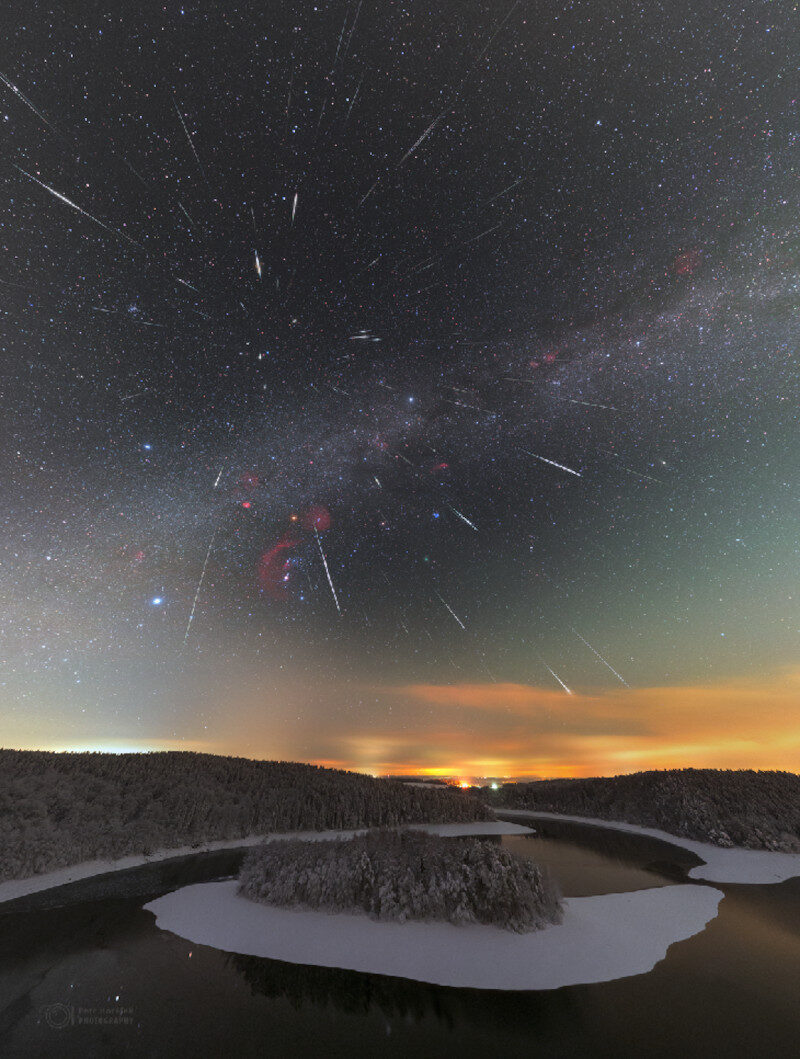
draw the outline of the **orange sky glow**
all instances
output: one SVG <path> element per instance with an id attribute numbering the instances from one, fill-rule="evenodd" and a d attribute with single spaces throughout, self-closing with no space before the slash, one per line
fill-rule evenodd
<path id="1" fill-rule="evenodd" d="M 51 749 L 186 749 L 268 759 L 299 760 L 382 775 L 413 773 L 425 776 L 514 778 L 607 775 L 657 768 L 698 767 L 800 770 L 800 666 L 759 680 L 745 677 L 707 685 L 581 690 L 571 694 L 520 684 L 439 684 L 302 686 L 288 683 L 267 693 L 257 687 L 246 688 L 199 737 L 184 740 L 128 738 L 62 741 L 20 739 L 15 745 Z"/>

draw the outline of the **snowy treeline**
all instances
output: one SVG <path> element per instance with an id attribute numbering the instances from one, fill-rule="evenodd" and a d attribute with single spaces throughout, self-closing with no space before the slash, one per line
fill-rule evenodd
<path id="1" fill-rule="evenodd" d="M 487 923 L 518 931 L 530 931 L 562 920 L 559 894 L 550 877 L 532 862 L 519 860 L 499 845 L 476 839 L 450 839 L 413 831 L 373 831 L 353 838 L 311 843 L 294 840 L 274 842 L 252 849 L 245 858 L 240 875 L 240 892 L 254 900 L 279 906 L 312 908 L 332 912 L 363 912 L 382 920 L 430 919 L 458 923 Z"/>
<path id="2" fill-rule="evenodd" d="M 800 853 L 800 775 L 776 771 L 686 769 L 645 772 L 610 778 L 554 780 L 504 785 L 499 791 L 484 791 L 491 806 L 544 811 L 633 823 L 725 847 L 735 846 Z"/>
<path id="3" fill-rule="evenodd" d="M 0 879 L 19 878 L 98 858 L 113 858 L 272 832 L 389 826 L 420 822 L 455 822 L 492 819 L 494 814 L 476 799 L 456 790 L 424 790 L 359 774 L 295 763 L 273 762 L 182 752 L 136 754 L 76 753 L 0 750 Z"/>

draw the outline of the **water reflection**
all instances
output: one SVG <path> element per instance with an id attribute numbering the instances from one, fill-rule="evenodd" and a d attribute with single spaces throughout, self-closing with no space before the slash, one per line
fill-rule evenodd
<path id="1" fill-rule="evenodd" d="M 606 893 L 625 892 L 686 882 L 688 869 L 703 862 L 696 855 L 665 842 L 624 832 L 567 822 L 535 819 L 530 822 L 536 832 L 535 836 L 516 835 L 502 837 L 502 845 L 515 855 L 532 859 L 545 865 L 557 881 L 564 897 L 580 897 Z"/>
<path id="2" fill-rule="evenodd" d="M 455 1024 L 454 1012 L 443 989 L 408 980 L 331 968 L 298 965 L 238 954 L 226 954 L 227 964 L 245 979 L 253 993 L 273 999 L 278 998 L 286 999 L 298 1010 L 309 1005 L 334 1008 L 347 1014 L 368 1014 L 373 1009 L 390 1018 L 411 1019 L 419 1023 L 432 1014 L 437 1021 L 450 1028 Z"/>
<path id="3" fill-rule="evenodd" d="M 73 885 L 46 899 L 61 907 L 36 906 L 46 895 L 31 898 L 26 910 L 0 916 L 0 1055 L 21 1057 L 196 1056 L 344 1057 L 475 1056 L 708 1056 L 795 1056 L 800 1035 L 800 879 L 773 886 L 725 886 L 718 917 L 700 934 L 674 945 L 651 973 L 605 983 L 529 993 L 459 990 L 356 972 L 294 965 L 205 948 L 158 929 L 142 903 L 179 886 L 235 872 L 241 852 L 201 855 Z M 538 835 L 503 837 L 502 844 L 546 852 L 567 891 L 570 870 L 584 871 L 582 885 L 603 886 L 612 874 L 656 886 L 686 871 L 697 859 L 667 844 L 630 834 L 537 820 Z M 53 1028 L 45 1016 L 53 1004 L 101 1006 L 117 998 L 134 1009 L 133 1026 Z"/>
<path id="4" fill-rule="evenodd" d="M 481 1033 L 491 1033 L 497 1047 L 502 1040 L 510 1041 L 535 1029 L 537 1035 L 551 1033 L 549 1027 L 577 1015 L 579 1008 L 574 990 L 562 990 L 542 993 L 456 989 L 403 979 L 352 971 L 290 964 L 257 957 L 227 954 L 226 961 L 248 984 L 253 994 L 287 1001 L 307 1018 L 319 1019 L 323 1011 L 368 1019 L 379 1015 L 389 1023 L 430 1027 L 434 1022 L 440 1034 L 458 1031 L 474 1020 L 475 1012 L 480 1011 Z"/>

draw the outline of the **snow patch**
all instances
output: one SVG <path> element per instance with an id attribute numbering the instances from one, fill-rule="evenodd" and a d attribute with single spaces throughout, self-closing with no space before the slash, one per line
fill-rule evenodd
<path id="1" fill-rule="evenodd" d="M 563 923 L 523 935 L 489 926 L 422 922 L 377 922 L 364 915 L 291 910 L 261 905 L 237 894 L 237 879 L 186 886 L 143 906 L 155 915 L 158 927 L 196 943 L 226 951 L 309 965 L 340 968 L 417 980 L 452 987 L 504 990 L 547 990 L 569 985 L 595 983 L 645 973 L 664 957 L 670 945 L 699 933 L 716 915 L 723 893 L 710 887 L 685 884 L 617 894 L 565 899 Z"/>
<path id="2" fill-rule="evenodd" d="M 719 883 L 758 884 L 776 884 L 800 876 L 800 854 L 753 850 L 740 847 L 722 848 L 709 843 L 696 841 L 659 830 L 621 822 L 527 810 L 500 809 L 503 814 L 531 820 L 542 819 L 562 820 L 622 831 L 658 839 L 692 852 L 706 862 L 691 869 L 688 874 L 693 879 Z"/>

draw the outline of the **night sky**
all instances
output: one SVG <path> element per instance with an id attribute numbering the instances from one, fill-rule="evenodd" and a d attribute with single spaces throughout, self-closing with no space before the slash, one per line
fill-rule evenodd
<path id="1" fill-rule="evenodd" d="M 793 2 L 577 3 L 352 0 L 333 3 L 11 3 L 0 17 L 0 326 L 1 332 L 0 743 L 29 748 L 190 749 L 323 762 L 382 773 L 421 770 L 472 776 L 591 774 L 688 765 L 800 768 L 800 441 L 798 435 L 800 304 L 800 16 Z"/>

